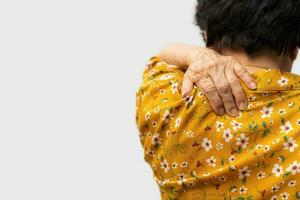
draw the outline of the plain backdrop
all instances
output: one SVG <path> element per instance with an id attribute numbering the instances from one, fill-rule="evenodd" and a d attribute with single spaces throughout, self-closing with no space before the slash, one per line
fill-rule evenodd
<path id="1" fill-rule="evenodd" d="M 143 153 L 135 123 L 135 92 L 141 83 L 142 73 L 147 60 L 167 44 L 178 42 L 198 45 L 202 45 L 199 31 L 193 23 L 194 7 L 196 1 L 168 0 L 118 0 L 51 0 L 46 1 L 30 0 L 26 1 L 12 0 L 8 1 L 0 1 L 0 174 L 0 200 L 115 200 L 119 199 L 138 200 L 152 200 L 159 199 L 158 189 L 152 177 L 152 172 L 143 159 Z M 300 71 L 296 65 L 295 72 Z"/>

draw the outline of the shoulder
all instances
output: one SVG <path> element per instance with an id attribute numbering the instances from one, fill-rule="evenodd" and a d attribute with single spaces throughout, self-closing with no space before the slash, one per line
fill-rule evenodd
<path id="1" fill-rule="evenodd" d="M 149 59 L 143 73 L 143 83 L 150 81 L 150 82 L 155 80 L 158 81 L 165 81 L 176 78 L 182 80 L 184 73 L 185 72 L 182 72 L 178 66 L 172 65 L 169 64 L 163 61 L 161 61 L 163 60 L 159 57 L 156 56 Z"/>
<path id="2" fill-rule="evenodd" d="M 165 119 L 168 114 L 172 114 L 173 117 L 180 115 L 187 115 L 192 110 L 194 112 L 198 111 L 198 114 L 205 113 L 210 110 L 210 105 L 209 107 L 208 102 L 202 92 L 195 86 L 191 93 L 189 97 L 185 99 L 182 98 L 181 89 L 182 82 L 184 73 L 179 67 L 169 64 L 163 61 L 158 57 L 152 57 L 148 62 L 143 74 L 143 80 L 136 94 L 136 106 L 137 120 L 138 124 L 143 124 L 151 118 L 155 121 L 165 120 Z"/>

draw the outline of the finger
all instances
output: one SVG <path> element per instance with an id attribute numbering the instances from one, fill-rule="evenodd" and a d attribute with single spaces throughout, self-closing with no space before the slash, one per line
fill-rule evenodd
<path id="1" fill-rule="evenodd" d="M 255 80 L 247 70 L 244 66 L 237 62 L 235 62 L 234 65 L 234 71 L 237 77 L 238 77 L 246 84 L 249 89 L 256 89 L 257 86 L 256 85 Z"/>
<path id="2" fill-rule="evenodd" d="M 219 95 L 220 96 L 223 103 L 226 111 L 229 115 L 233 116 L 237 116 L 239 113 L 235 102 L 234 97 L 231 90 L 230 85 L 225 75 L 224 69 L 222 70 L 221 71 L 219 66 L 218 69 L 219 70 L 210 71 L 209 74 L 212 79 L 215 86 Z"/>
<path id="3" fill-rule="evenodd" d="M 246 109 L 247 105 L 247 102 L 245 94 L 241 86 L 241 84 L 239 80 L 236 76 L 233 70 L 233 67 L 229 67 L 225 68 L 225 75 L 230 85 L 231 90 L 235 100 L 235 102 L 237 106 L 240 110 L 242 110 Z"/>
<path id="4" fill-rule="evenodd" d="M 187 74 L 185 74 L 185 75 L 182 82 L 182 97 L 185 98 L 189 95 L 193 88 L 194 84 Z"/>
<path id="5" fill-rule="evenodd" d="M 201 88 L 202 91 L 207 98 L 213 110 L 219 115 L 223 115 L 225 114 L 225 110 L 221 99 L 217 92 L 217 90 L 213 82 L 209 77 L 205 78 L 201 78 L 197 83 L 197 86 Z"/>

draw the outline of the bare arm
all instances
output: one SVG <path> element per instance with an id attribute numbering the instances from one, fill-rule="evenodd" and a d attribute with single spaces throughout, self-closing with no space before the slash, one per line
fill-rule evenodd
<path id="1" fill-rule="evenodd" d="M 159 52 L 158 56 L 166 62 L 173 65 L 176 65 L 182 68 L 183 72 L 184 70 L 185 72 L 191 63 L 192 58 L 197 56 L 199 52 L 200 51 L 206 49 L 199 47 L 190 45 L 182 44 L 176 43 L 178 44 L 171 44 L 165 47 Z"/>

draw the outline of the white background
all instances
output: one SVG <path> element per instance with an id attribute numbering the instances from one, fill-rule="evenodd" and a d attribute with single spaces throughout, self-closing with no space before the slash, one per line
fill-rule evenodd
<path id="1" fill-rule="evenodd" d="M 144 161 L 142 149 L 135 124 L 135 92 L 141 82 L 142 71 L 147 60 L 166 44 L 180 42 L 198 45 L 202 44 L 197 27 L 193 25 L 194 5 L 196 1 L 168 0 L 136 0 L 118 1 L 66 0 L 32 1 L 11 0 L 0 2 L 0 200 L 7 200 L 96 200 L 109 199 L 152 200 L 159 199 L 158 189 L 152 178 L 152 173 Z"/>

